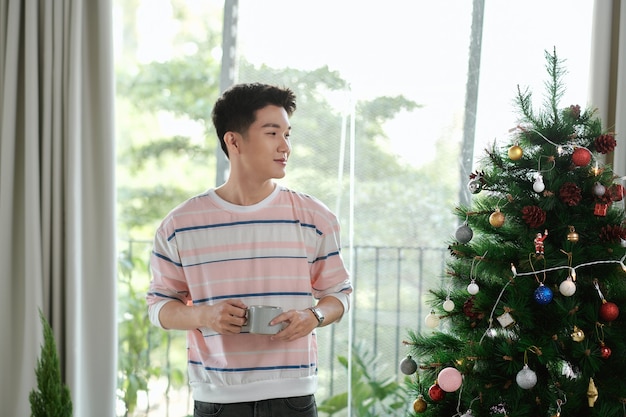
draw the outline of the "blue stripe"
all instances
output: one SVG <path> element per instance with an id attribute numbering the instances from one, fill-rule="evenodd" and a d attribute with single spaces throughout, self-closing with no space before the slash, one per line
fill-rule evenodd
<path id="1" fill-rule="evenodd" d="M 158 253 L 154 251 L 152 253 L 157 257 L 162 259 L 175 265 L 179 267 L 183 267 L 182 263 L 176 262 L 171 259 L 170 258 Z"/>
<path id="2" fill-rule="evenodd" d="M 206 298 L 204 299 L 194 300 L 193 304 L 205 303 L 205 302 L 223 299 L 238 298 L 256 297 L 271 296 L 312 296 L 312 293 L 308 292 L 274 292 L 270 293 L 257 293 L 226 295 Z"/>
<path id="3" fill-rule="evenodd" d="M 254 224 L 299 224 L 303 227 L 311 228 L 315 230 L 317 234 L 322 235 L 322 232 L 316 228 L 316 226 L 312 224 L 306 224 L 302 223 L 298 220 L 253 220 L 247 221 L 225 223 L 206 225 L 201 225 L 175 229 L 173 233 L 166 240 L 171 241 L 175 236 L 178 233 L 196 230 L 200 230 L 223 227 L 228 227 L 241 225 Z"/>
<path id="4" fill-rule="evenodd" d="M 316 364 L 312 363 L 307 365 L 306 364 L 298 365 L 274 366 L 262 367 L 234 368 L 223 368 L 207 367 L 203 367 L 206 371 L 225 372 L 238 372 L 261 371 L 271 370 L 292 369 L 304 369 L 315 368 Z M 189 361 L 190 364 L 198 366 L 204 365 L 201 362 L 193 361 Z"/>
<path id="5" fill-rule="evenodd" d="M 308 224 L 302 223 L 301 226 L 303 227 L 307 227 L 315 229 L 315 230 L 318 235 L 322 235 L 322 233 L 319 229 L 318 230 L 314 224 Z"/>
<path id="6" fill-rule="evenodd" d="M 328 259 L 330 257 L 334 256 L 338 256 L 340 252 L 339 251 L 335 251 L 330 253 L 325 256 L 319 257 L 315 259 L 312 263 L 316 263 L 315 262 Z"/>
<path id="7" fill-rule="evenodd" d="M 148 295 L 150 296 L 154 296 L 158 297 L 171 299 L 174 300 L 181 301 L 180 299 L 173 296 L 169 296 L 169 295 L 158 292 L 149 292 Z"/>
<path id="8" fill-rule="evenodd" d="M 306 257 L 304 256 L 261 256 L 259 257 L 233 258 L 215 260 L 196 263 L 194 264 L 185 265 L 185 267 L 192 267 L 207 264 L 223 262 L 236 261 L 246 260 L 261 259 L 306 259 Z"/>
<path id="9" fill-rule="evenodd" d="M 182 263 L 173 261 L 173 260 L 166 256 L 153 251 L 154 256 L 162 259 L 178 267 L 193 267 L 208 264 L 226 262 L 247 260 L 260 259 L 306 259 L 306 256 L 263 256 L 257 257 L 235 258 L 231 258 L 207 261 L 197 263 L 193 264 L 183 265 Z M 325 260 L 333 256 L 337 256 L 341 253 L 339 251 L 335 251 L 328 254 L 328 255 L 316 258 L 316 259 L 309 263 L 313 264 L 319 261 Z"/>

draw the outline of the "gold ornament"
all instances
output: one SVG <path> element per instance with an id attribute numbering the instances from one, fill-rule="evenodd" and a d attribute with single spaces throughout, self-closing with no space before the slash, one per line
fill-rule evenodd
<path id="1" fill-rule="evenodd" d="M 497 209 L 490 215 L 489 219 L 489 223 L 494 227 L 498 228 L 503 226 L 505 220 L 505 216 L 504 215 L 500 210 L 499 208 L 495 208 Z"/>
<path id="2" fill-rule="evenodd" d="M 523 154 L 523 150 L 518 144 L 511 146 L 508 151 L 508 157 L 512 160 L 516 161 L 522 158 Z"/>
<path id="3" fill-rule="evenodd" d="M 587 392 L 588 402 L 589 407 L 594 407 L 595 403 L 597 400 L 599 394 L 597 389 L 593 380 L 593 378 L 590 378 L 589 384 Z"/>
<path id="4" fill-rule="evenodd" d="M 569 232 L 567 235 L 567 240 L 574 243 L 578 242 L 579 238 L 579 236 L 577 232 L 575 230 L 574 226 L 569 226 Z"/>
<path id="5" fill-rule="evenodd" d="M 413 403 L 413 408 L 416 413 L 422 413 L 426 410 L 427 406 L 427 404 L 425 400 L 424 399 L 422 394 L 419 394 L 418 396 Z"/>
<path id="6" fill-rule="evenodd" d="M 585 335 L 583 331 L 576 326 L 574 326 L 573 331 L 571 334 L 572 340 L 576 342 L 581 342 L 585 339 Z"/>

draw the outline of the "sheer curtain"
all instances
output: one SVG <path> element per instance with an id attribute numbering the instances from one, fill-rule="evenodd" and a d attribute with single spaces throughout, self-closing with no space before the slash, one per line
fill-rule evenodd
<path id="1" fill-rule="evenodd" d="M 594 6 L 594 25 L 591 64 L 591 105 L 598 108 L 605 127 L 615 132 L 618 145 L 612 157 L 612 161 L 615 173 L 621 176 L 626 176 L 626 4 L 620 0 L 605 1 L 601 0 L 596 0 Z M 626 185 L 624 178 L 621 185 Z"/>
<path id="2" fill-rule="evenodd" d="M 65 382 L 70 386 L 75 416 L 115 416 L 116 325 L 115 314 L 115 267 L 113 78 L 110 0 L 61 0 L 49 1 L 3 0 L 0 4 L 0 225 L 3 243 L 0 252 L 0 330 L 1 415 L 30 416 L 29 392 L 36 386 L 35 369 L 43 339 L 37 309 L 42 310 L 53 327 Z"/>

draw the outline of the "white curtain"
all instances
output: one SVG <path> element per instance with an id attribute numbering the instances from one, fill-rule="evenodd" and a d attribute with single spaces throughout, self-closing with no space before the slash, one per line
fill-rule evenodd
<path id="1" fill-rule="evenodd" d="M 7 416 L 30 416 L 29 392 L 36 386 L 35 369 L 42 341 L 38 310 L 42 310 L 53 327 L 64 379 L 70 388 L 75 416 L 115 416 L 116 359 L 115 268 L 114 100 L 111 23 L 111 0 L 0 0 L 0 238 L 2 242 L 0 253 L 0 377 L 0 414 Z"/>
<path id="2" fill-rule="evenodd" d="M 596 0 L 594 6 L 594 19 L 592 41 L 590 100 L 590 105 L 597 108 L 606 128 L 615 132 L 618 145 L 608 162 L 612 162 L 616 175 L 626 176 L 626 3 L 620 0 Z"/>

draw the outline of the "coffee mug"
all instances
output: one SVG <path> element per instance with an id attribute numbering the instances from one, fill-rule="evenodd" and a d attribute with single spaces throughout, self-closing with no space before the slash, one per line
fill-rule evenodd
<path id="1" fill-rule="evenodd" d="M 271 326 L 269 323 L 276 317 L 282 313 L 282 308 L 277 306 L 253 305 L 254 306 L 249 306 L 246 312 L 246 324 L 242 328 L 241 332 L 247 332 L 257 334 L 275 334 L 282 330 L 282 323 Z"/>

